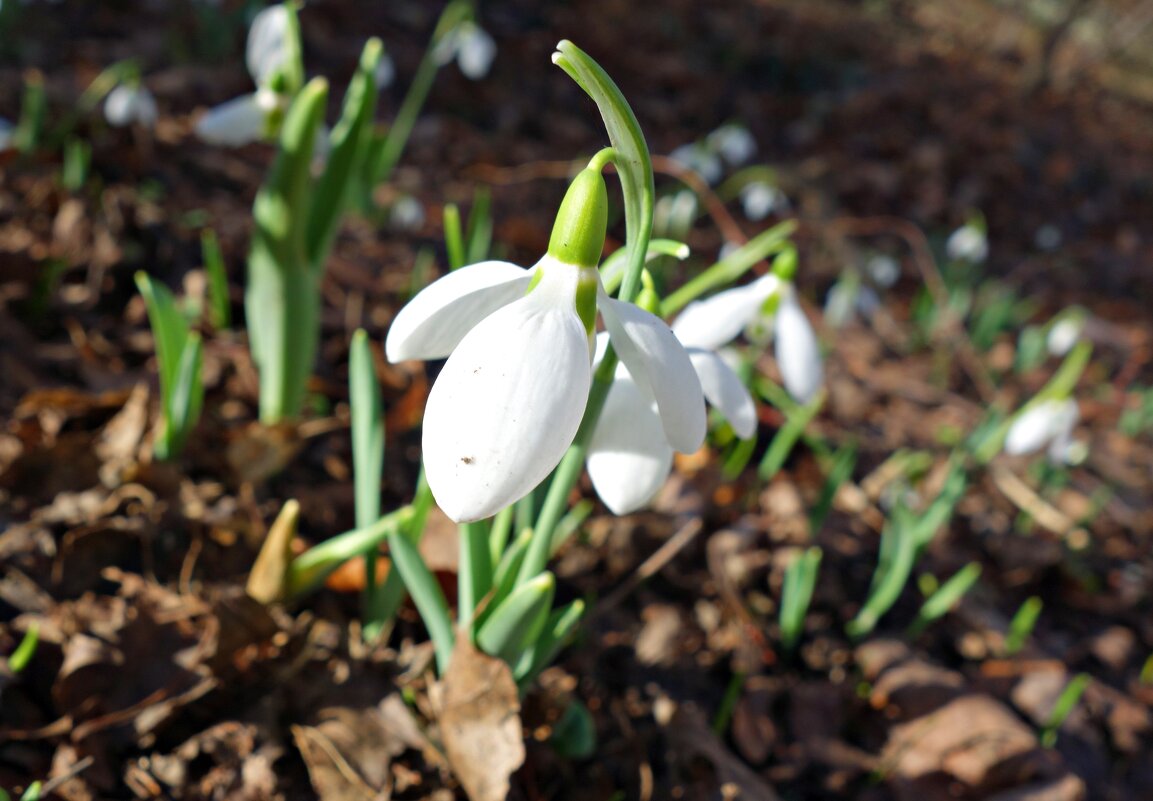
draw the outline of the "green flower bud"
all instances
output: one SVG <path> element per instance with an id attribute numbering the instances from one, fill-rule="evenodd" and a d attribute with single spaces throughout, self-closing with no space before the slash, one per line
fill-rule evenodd
<path id="1" fill-rule="evenodd" d="M 600 261 L 606 235 L 608 202 L 605 182 L 599 170 L 586 168 L 577 175 L 566 193 L 556 217 L 547 253 L 559 262 L 580 267 L 596 267 Z"/>

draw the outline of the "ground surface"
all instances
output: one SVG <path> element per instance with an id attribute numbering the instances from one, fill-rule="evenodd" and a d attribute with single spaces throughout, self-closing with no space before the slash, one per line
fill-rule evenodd
<path id="1" fill-rule="evenodd" d="M 415 482 L 424 381 L 420 366 L 384 364 L 378 346 L 408 288 L 417 250 L 432 247 L 443 264 L 439 210 L 490 184 L 499 253 L 528 263 L 544 250 L 566 162 L 606 144 L 592 104 L 548 59 L 557 40 L 570 37 L 599 60 L 631 100 L 655 154 L 665 154 L 733 119 L 748 125 L 800 223 L 801 291 L 815 310 L 843 267 L 884 251 L 903 268 L 881 314 L 825 334 L 829 400 L 781 471 L 766 484 L 754 470 L 783 417 L 766 405 L 751 467 L 729 482 L 721 477 L 721 445 L 684 460 L 652 511 L 618 520 L 598 510 L 556 563 L 561 598 L 587 597 L 592 611 L 576 642 L 523 703 L 528 758 L 512 780 L 512 798 L 1136 799 L 1153 797 L 1153 698 L 1152 625 L 1153 449 L 1149 425 L 1121 433 L 1152 381 L 1153 111 L 1085 71 L 1040 81 L 1028 52 L 981 52 L 930 15 L 869 16 L 852 4 L 583 2 L 543 6 L 518 1 L 485 3 L 480 18 L 500 46 L 492 73 L 479 84 L 443 69 L 383 204 L 403 193 L 419 199 L 427 220 L 413 231 L 357 219 L 343 229 L 325 279 L 324 341 L 313 384 L 314 412 L 300 427 L 269 432 L 254 425 L 256 383 L 241 327 L 207 336 L 205 419 L 184 456 L 174 464 L 152 463 L 147 438 L 157 399 L 152 338 L 131 275 L 144 268 L 176 288 L 200 266 L 199 229 L 210 224 L 221 238 L 238 319 L 252 199 L 271 157 L 270 148 L 211 149 L 189 133 L 198 110 L 248 90 L 240 27 L 213 39 L 187 3 L 68 3 L 26 9 L 17 38 L 3 33 L 0 112 L 15 118 L 25 69 L 43 71 L 53 116 L 64 114 L 103 65 L 136 56 L 162 111 L 156 134 L 110 129 L 95 117 L 78 122 L 93 147 L 90 184 L 72 195 L 59 187 L 59 152 L 0 156 L 0 653 L 10 653 L 34 623 L 41 641 L 31 664 L 15 678 L 0 671 L 0 788 L 56 778 L 56 798 L 463 798 L 437 747 L 424 630 L 409 607 L 384 647 L 359 645 L 354 575 L 289 608 L 265 608 L 243 595 L 246 576 L 269 524 L 287 498 L 301 501 L 303 535 L 317 542 L 352 527 L 346 371 L 349 333 L 361 325 L 372 334 L 389 412 L 385 504 L 407 502 Z M 1013 371 L 1019 322 L 1040 322 L 1073 301 L 1091 310 L 1095 355 L 1078 389 L 1088 461 L 1056 474 L 1037 459 L 999 457 L 973 473 L 955 513 L 913 572 L 943 580 L 971 561 L 984 572 L 957 608 L 916 635 L 907 632 L 922 599 L 914 580 L 874 634 L 855 642 L 843 632 L 868 593 L 891 484 L 886 459 L 903 447 L 928 454 L 917 492 L 932 498 L 945 477 L 949 432 L 971 430 L 994 401 L 1013 408 L 1044 384 L 1057 362 Z M 915 326 L 914 303 L 939 270 L 930 250 L 975 209 L 987 217 L 991 250 L 982 292 L 1031 298 L 1030 311 L 978 343 L 953 329 L 925 339 Z M 398 64 L 399 85 L 385 91 L 381 119 L 392 118 L 436 17 L 426 4 L 325 0 L 304 11 L 307 66 L 343 87 L 366 35 L 380 34 Z M 785 566 L 808 544 L 821 546 L 825 558 L 799 654 L 788 659 L 780 647 L 776 607 Z M 565 756 L 547 741 L 562 708 L 574 696 L 591 711 L 597 739 L 591 757 Z M 726 216 L 703 215 L 689 234 L 699 270 L 728 238 L 759 232 L 731 201 Z M 819 530 L 808 527 L 828 466 L 819 456 L 854 441 L 858 459 Z M 1060 692 L 1081 672 L 1090 683 L 1050 749 L 1038 737 Z M 1045 607 L 1023 650 L 1008 656 L 1004 636 L 1022 601 L 1037 596 Z M 425 545 L 451 584 L 452 532 Z"/>

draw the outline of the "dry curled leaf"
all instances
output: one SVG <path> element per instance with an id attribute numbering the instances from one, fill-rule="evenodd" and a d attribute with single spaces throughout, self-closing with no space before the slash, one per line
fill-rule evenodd
<path id="1" fill-rule="evenodd" d="M 485 655 L 473 647 L 467 636 L 457 638 L 453 655 L 442 682 L 443 702 L 439 717 L 440 732 L 451 767 L 472 801 L 503 801 L 509 793 L 509 777 L 524 762 L 525 754 L 517 688 L 508 665 L 503 660 Z"/>

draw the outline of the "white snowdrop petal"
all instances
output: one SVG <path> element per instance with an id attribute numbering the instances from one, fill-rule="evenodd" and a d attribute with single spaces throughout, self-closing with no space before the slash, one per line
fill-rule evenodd
<path id="1" fill-rule="evenodd" d="M 265 123 L 265 113 L 261 108 L 256 94 L 245 94 L 210 109 L 197 120 L 194 130 L 198 137 L 209 144 L 234 147 L 238 147 L 262 139 Z"/>
<path id="2" fill-rule="evenodd" d="M 486 76 L 496 55 L 496 43 L 485 30 L 474 24 L 465 23 L 462 27 L 457 44 L 457 61 L 462 73 L 472 80 L 480 80 Z"/>
<path id="3" fill-rule="evenodd" d="M 707 401 L 724 415 L 740 438 L 748 439 L 755 433 L 757 421 L 755 404 L 749 392 L 735 372 L 714 352 L 689 347 L 688 353 Z"/>
<path id="4" fill-rule="evenodd" d="M 949 259 L 956 261 L 967 261 L 971 263 L 979 263 L 984 261 L 988 254 L 988 243 L 986 234 L 974 225 L 966 224 L 953 232 L 946 241 L 945 250 Z"/>
<path id="5" fill-rule="evenodd" d="M 250 74 L 258 85 L 262 84 L 284 65 L 287 55 L 288 21 L 288 10 L 280 3 L 265 8 L 254 18 L 248 34 L 246 50 L 246 64 Z"/>
<path id="6" fill-rule="evenodd" d="M 714 350 L 736 339 L 746 327 L 759 316 L 762 305 L 776 291 L 780 284 L 779 279 L 770 273 L 747 285 L 721 292 L 705 300 L 688 304 L 674 322 L 672 328 L 678 339 L 687 347 L 697 347 L 708 350 Z"/>
<path id="7" fill-rule="evenodd" d="M 151 128 L 155 125 L 158 115 L 155 99 L 147 89 L 120 84 L 110 91 L 105 101 L 104 108 L 105 117 L 109 124 L 120 127 L 136 124 Z"/>
<path id="8" fill-rule="evenodd" d="M 1006 435 L 1004 450 L 1007 454 L 1014 455 L 1030 454 L 1037 451 L 1064 433 L 1068 435 L 1076 424 L 1079 414 L 1076 403 L 1071 399 L 1059 400 L 1052 399 L 1042 401 L 1024 409 L 1014 420 Z"/>
<path id="9" fill-rule="evenodd" d="M 401 309 L 391 324 L 385 343 L 386 356 L 390 362 L 412 359 L 438 359 L 448 357 L 471 329 L 494 312 L 523 296 L 533 272 L 511 263 L 499 261 L 485 261 L 449 273 L 426 287 Z"/>
<path id="10" fill-rule="evenodd" d="M 1065 356 L 1080 339 L 1083 327 L 1083 320 L 1067 316 L 1051 324 L 1046 342 L 1049 353 L 1054 356 Z"/>
<path id="11" fill-rule="evenodd" d="M 648 504 L 664 484 L 672 468 L 673 451 L 666 440 L 659 416 L 651 400 L 642 393 L 622 364 L 609 393 L 589 446 L 586 462 L 587 469 L 597 495 L 614 514 L 623 515 L 637 510 Z"/>
<path id="12" fill-rule="evenodd" d="M 677 450 L 684 453 L 695 452 L 703 442 L 707 427 L 702 389 L 688 354 L 669 328 L 661 319 L 632 304 L 609 298 L 601 289 L 600 302 L 602 315 L 616 351 L 643 392 L 648 390 L 656 401 L 667 440 Z"/>
<path id="13" fill-rule="evenodd" d="M 576 271 L 555 280 L 563 286 L 548 288 L 551 269 L 532 293 L 486 317 L 465 336 L 446 363 L 430 393 L 424 418 L 423 445 L 426 473 L 434 498 L 449 517 L 460 523 L 486 518 L 526 495 L 554 469 L 573 440 L 584 413 L 591 380 L 588 335 L 574 308 Z"/>
<path id="14" fill-rule="evenodd" d="M 777 312 L 775 326 L 775 354 L 785 387 L 791 396 L 800 403 L 808 403 L 817 393 L 823 381 L 823 367 L 819 346 L 815 332 L 796 299 L 790 291 L 783 298 Z"/>

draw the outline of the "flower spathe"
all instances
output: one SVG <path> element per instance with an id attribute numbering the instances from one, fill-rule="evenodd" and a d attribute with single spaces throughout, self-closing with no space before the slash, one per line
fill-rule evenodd
<path id="1" fill-rule="evenodd" d="M 612 512 L 619 515 L 628 514 L 647 505 L 667 480 L 672 468 L 673 449 L 663 428 L 656 401 L 653 396 L 634 380 L 626 364 L 617 365 L 615 378 L 589 445 L 586 462 L 590 478 L 599 497 Z M 706 399 L 724 415 L 740 439 L 752 437 L 756 427 L 756 412 L 752 397 L 731 368 L 716 353 L 698 348 L 687 348 L 687 352 Z M 598 344 L 607 344 L 607 337 L 598 337 Z"/>
<path id="2" fill-rule="evenodd" d="M 449 358 L 429 394 L 423 426 L 424 462 L 430 489 L 445 514 L 460 523 L 485 518 L 525 496 L 556 467 L 574 438 L 585 411 L 592 378 L 592 334 L 598 309 L 624 363 L 656 400 L 665 437 L 677 450 L 696 451 L 705 436 L 704 396 L 688 355 L 660 318 L 604 295 L 595 266 L 603 246 L 607 203 L 603 180 L 597 171 L 585 170 L 573 183 L 559 213 L 547 255 L 529 270 L 507 262 L 489 261 L 461 268 L 431 284 L 397 314 L 385 342 L 388 360 Z"/>

